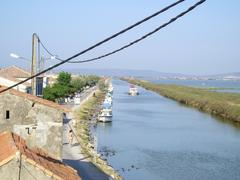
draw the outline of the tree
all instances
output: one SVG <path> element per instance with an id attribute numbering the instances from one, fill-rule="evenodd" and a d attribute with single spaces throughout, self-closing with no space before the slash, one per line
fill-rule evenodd
<path id="1" fill-rule="evenodd" d="M 70 85 L 71 80 L 72 78 L 71 79 L 71 74 L 67 72 L 60 72 L 57 79 L 57 83 L 63 85 L 67 86 Z"/>
<path id="2" fill-rule="evenodd" d="M 71 74 L 66 72 L 63 72 L 59 73 L 56 83 L 51 87 L 49 86 L 44 89 L 43 96 L 44 99 L 47 99 L 52 101 L 61 100 L 61 98 L 64 98 L 70 95 L 80 91 L 80 92 L 87 86 L 93 86 L 97 84 L 100 78 L 97 76 L 92 75 L 88 76 L 80 76 L 76 78 L 72 79 Z"/>
<path id="3" fill-rule="evenodd" d="M 92 75 L 88 75 L 90 76 L 86 76 L 87 85 L 91 87 L 95 85 L 96 85 L 96 84 L 99 80 L 100 78 L 98 76 Z"/>
<path id="4" fill-rule="evenodd" d="M 57 100 L 58 99 L 63 98 L 67 96 L 71 93 L 71 74 L 70 74 L 66 72 L 62 72 L 58 74 L 57 82 L 51 87 L 49 86 L 44 89 L 43 94 L 43 98 L 46 99 L 53 101 Z"/>
<path id="5" fill-rule="evenodd" d="M 55 92 L 54 94 L 54 89 L 52 87 L 48 86 L 45 88 L 44 89 L 43 94 L 43 98 L 51 101 L 55 101 L 56 97 Z"/>
<path id="6" fill-rule="evenodd" d="M 107 85 L 105 83 L 105 79 L 102 79 L 98 81 L 98 86 L 101 91 L 105 91 L 107 87 Z"/>
<path id="7" fill-rule="evenodd" d="M 73 91 L 77 92 L 75 91 L 80 91 L 80 93 L 83 89 L 84 86 L 85 88 L 86 82 L 83 78 L 79 77 L 76 78 L 71 81 L 71 86 L 73 89 Z"/>

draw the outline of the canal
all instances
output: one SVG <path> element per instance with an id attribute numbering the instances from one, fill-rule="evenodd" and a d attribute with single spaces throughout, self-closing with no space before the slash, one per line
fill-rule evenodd
<path id="1" fill-rule="evenodd" d="M 129 87 L 128 83 L 118 80 L 113 80 L 114 91 L 113 104 L 113 122 L 109 124 L 99 124 L 93 129 L 93 133 L 97 138 L 98 150 L 119 173 L 127 180 L 173 180 L 177 179 L 190 180 L 214 179 L 223 180 L 240 180 L 240 129 L 222 121 L 218 120 L 211 116 L 194 109 L 184 106 L 172 100 L 163 97 L 153 92 L 139 88 L 140 95 L 133 97 L 127 94 Z"/>

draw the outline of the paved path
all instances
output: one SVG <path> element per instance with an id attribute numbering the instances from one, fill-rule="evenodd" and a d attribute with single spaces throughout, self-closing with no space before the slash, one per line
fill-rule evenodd
<path id="1" fill-rule="evenodd" d="M 73 146 L 69 145 L 67 140 L 67 136 L 68 132 L 70 129 L 69 125 L 71 125 L 73 121 L 73 119 L 67 119 L 64 121 L 63 130 L 64 128 L 63 135 L 63 162 L 68 165 L 72 167 L 78 171 L 78 173 L 83 180 L 108 180 L 108 176 L 96 167 L 89 161 L 88 157 L 85 157 L 81 152 L 81 147 L 77 141 L 75 137 L 74 138 L 73 142 Z M 92 91 L 88 91 L 83 93 L 81 97 L 85 99 L 92 95 L 92 93 L 94 90 L 93 88 Z M 72 106 L 71 108 L 74 109 L 79 108 L 80 105 L 76 106 Z"/>

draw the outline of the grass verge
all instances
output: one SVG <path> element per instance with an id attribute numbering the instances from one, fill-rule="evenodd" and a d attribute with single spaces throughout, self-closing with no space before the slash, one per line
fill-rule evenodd
<path id="1" fill-rule="evenodd" d="M 184 104 L 198 109 L 205 112 L 212 114 L 212 115 L 238 123 L 240 123 L 240 94 L 234 93 L 212 92 L 207 89 L 188 87 L 187 86 L 173 85 L 157 84 L 142 80 L 134 79 L 127 79 L 125 78 L 121 80 L 127 81 L 130 83 L 144 87 L 145 89 L 153 91 L 158 93 L 165 97 L 170 98 Z"/>
<path id="2" fill-rule="evenodd" d="M 93 148 L 93 146 L 90 141 L 90 124 L 93 117 L 94 116 L 95 116 L 97 111 L 105 96 L 105 93 L 101 92 L 102 91 L 97 91 L 95 97 L 90 98 L 83 104 L 81 106 L 76 112 L 75 110 L 75 116 L 77 120 L 76 127 L 75 127 L 79 143 L 80 143 L 82 150 L 82 152 L 87 156 L 85 157 L 90 157 L 90 161 L 101 170 L 108 175 L 112 177 L 117 180 L 121 180 L 123 179 L 108 163 L 108 162 L 102 159 L 101 158 L 99 154 L 97 154 Z"/>

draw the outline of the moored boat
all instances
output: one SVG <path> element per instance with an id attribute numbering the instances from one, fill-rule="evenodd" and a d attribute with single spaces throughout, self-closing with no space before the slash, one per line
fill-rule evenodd
<path id="1" fill-rule="evenodd" d="M 111 122 L 112 120 L 112 100 L 113 88 L 111 84 L 110 85 L 107 92 L 104 100 L 102 105 L 102 109 L 99 114 L 98 117 L 98 121 L 101 122 Z"/>
<path id="2" fill-rule="evenodd" d="M 129 90 L 128 94 L 132 96 L 134 96 L 139 95 L 139 93 L 136 86 L 135 86 L 131 84 Z"/>
<path id="3" fill-rule="evenodd" d="M 102 109 L 99 115 L 98 116 L 98 121 L 101 122 L 111 122 L 112 120 L 112 109 L 110 108 L 108 109 Z"/>

